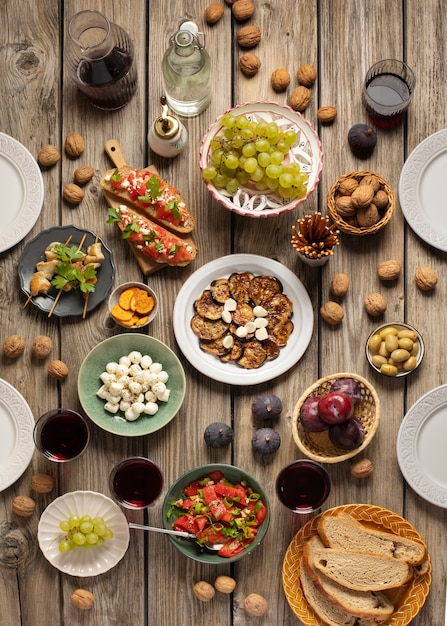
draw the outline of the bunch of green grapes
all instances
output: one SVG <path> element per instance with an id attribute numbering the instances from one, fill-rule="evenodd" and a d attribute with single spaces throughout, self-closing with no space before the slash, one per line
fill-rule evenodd
<path id="1" fill-rule="evenodd" d="M 291 128 L 283 130 L 276 122 L 251 121 L 244 115 L 237 116 L 229 112 L 222 117 L 223 130 L 210 141 L 210 152 L 208 165 L 202 171 L 203 178 L 219 189 L 224 189 L 232 196 L 240 186 L 250 185 L 260 192 L 274 191 L 276 195 L 287 200 L 304 197 L 307 191 L 306 186 L 308 179 L 307 174 L 301 171 L 300 165 L 296 162 L 287 162 L 286 156 L 297 139 L 297 132 Z"/>
<path id="2" fill-rule="evenodd" d="M 96 546 L 103 545 L 106 540 L 113 538 L 113 531 L 108 528 L 103 518 L 99 517 L 92 518 L 87 515 L 81 517 L 73 515 L 66 520 L 60 521 L 59 528 L 66 534 L 59 543 L 59 551 L 65 553 L 80 548 L 90 549 Z"/>

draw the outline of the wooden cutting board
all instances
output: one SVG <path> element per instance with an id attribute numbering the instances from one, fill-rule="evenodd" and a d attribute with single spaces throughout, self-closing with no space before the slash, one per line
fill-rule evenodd
<path id="1" fill-rule="evenodd" d="M 120 145 L 119 141 L 115 139 L 111 139 L 104 144 L 105 151 L 111 160 L 115 167 L 119 168 L 127 166 L 126 160 Z M 146 256 L 140 253 L 130 246 L 138 265 L 146 276 L 169 266 L 164 263 L 158 263 Z M 102 191 L 110 207 L 117 208 L 126 202 L 117 198 L 112 194 L 102 189 Z M 148 171 L 158 174 L 157 170 L 152 164 L 142 169 Z M 181 238 L 187 242 L 194 243 L 192 236 L 188 235 L 182 235 Z"/>

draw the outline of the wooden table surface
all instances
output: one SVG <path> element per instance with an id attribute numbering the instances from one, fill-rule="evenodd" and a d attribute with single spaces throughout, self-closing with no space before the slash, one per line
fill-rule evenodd
<path id="1" fill-rule="evenodd" d="M 374 384 L 381 401 L 381 423 L 375 439 L 366 452 L 376 467 L 369 480 L 354 480 L 350 475 L 348 462 L 328 466 L 333 488 L 325 508 L 352 503 L 367 503 L 385 507 L 405 517 L 424 537 L 432 557 L 433 577 L 430 595 L 412 624 L 441 626 L 444 619 L 447 564 L 445 545 L 445 511 L 417 496 L 403 479 L 396 457 L 396 436 L 405 413 L 420 396 L 446 382 L 445 254 L 425 244 L 405 223 L 397 195 L 400 174 L 406 158 L 423 139 L 447 126 L 445 45 L 447 24 L 443 3 L 438 0 L 391 2 L 384 0 L 303 0 L 296 2 L 254 0 L 257 10 L 249 23 L 260 26 L 263 38 L 255 51 L 263 63 L 255 78 L 244 78 L 237 65 L 241 52 L 234 37 L 239 27 L 226 4 L 223 19 L 212 28 L 202 18 L 208 0 L 134 0 L 131 4 L 106 1 L 67 0 L 63 3 L 40 0 L 7 1 L 0 6 L 0 52 L 2 68 L 0 130 L 21 142 L 35 156 L 46 143 L 61 147 L 62 157 L 56 167 L 43 171 L 45 196 L 42 210 L 34 227 L 21 242 L 0 254 L 0 340 L 16 332 L 26 339 L 25 353 L 16 360 L 1 358 L 0 375 L 25 397 L 35 418 L 58 405 L 80 410 L 77 389 L 77 371 L 92 346 L 122 331 L 109 322 L 106 301 L 86 318 L 49 318 L 34 306 L 25 308 L 16 268 L 25 244 L 51 226 L 73 224 L 97 231 L 112 249 L 116 265 L 115 285 L 128 280 L 146 280 L 161 297 L 161 312 L 146 332 L 166 343 L 179 355 L 187 375 L 186 398 L 176 418 L 161 431 L 137 439 L 112 435 L 91 424 L 92 438 L 85 455 L 66 465 L 53 464 L 36 453 L 22 477 L 0 495 L 0 626 L 76 624 L 110 626 L 162 625 L 233 626 L 245 624 L 290 625 L 298 623 L 284 596 L 281 579 L 283 557 L 298 523 L 274 496 L 274 481 L 281 467 L 302 456 L 292 440 L 291 415 L 299 395 L 319 377 L 342 371 L 364 375 Z M 84 579 L 61 574 L 41 554 L 35 537 L 40 514 L 56 496 L 75 490 L 93 490 L 109 495 L 108 475 L 115 462 L 135 453 L 149 456 L 163 469 L 165 488 L 190 467 L 213 462 L 233 463 L 251 473 L 263 484 L 271 501 L 271 524 L 265 540 L 252 556 L 233 565 L 207 566 L 184 558 L 166 537 L 132 532 L 129 548 L 121 562 L 105 575 Z M 255 386 L 233 386 L 215 381 L 198 372 L 181 353 L 174 338 L 172 313 L 176 296 L 184 281 L 204 264 L 231 253 L 253 253 L 277 260 L 295 273 L 309 292 L 315 315 L 313 336 L 303 357 L 287 374 Z M 318 80 L 312 88 L 312 101 L 303 116 L 317 129 L 324 149 L 324 167 L 318 188 L 298 210 L 273 219 L 254 219 L 235 216 L 212 199 L 201 180 L 198 164 L 200 140 L 211 122 L 232 105 L 260 98 L 286 103 L 300 64 L 311 63 L 318 69 Z M 145 279 L 115 227 L 106 224 L 107 207 L 98 185 L 101 173 L 112 166 L 103 146 L 111 138 L 119 139 L 128 163 L 138 167 L 154 164 L 163 176 L 183 192 L 196 216 L 197 259 L 187 268 L 165 268 Z M 376 236 L 357 238 L 341 235 L 341 244 L 324 268 L 315 269 L 302 265 L 290 243 L 292 225 L 303 214 L 326 209 L 326 193 L 333 182 L 345 172 L 364 168 L 376 171 L 388 181 L 396 193 L 396 209 L 390 224 Z M 113 114 L 96 110 L 78 93 L 63 64 L 69 17 L 83 8 L 97 8 L 130 33 L 134 43 L 139 82 L 136 95 L 127 107 Z M 190 144 L 176 160 L 165 160 L 148 151 L 147 130 L 159 112 L 158 103 L 162 90 L 161 59 L 170 35 L 184 18 L 194 19 L 205 34 L 212 63 L 212 101 L 205 113 L 186 121 Z M 367 121 L 361 102 L 362 77 L 373 61 L 392 57 L 406 60 L 416 73 L 417 86 L 406 123 L 390 131 L 379 131 L 376 152 L 366 162 L 354 158 L 347 145 L 347 131 L 353 124 Z M 426 358 L 417 373 L 403 381 L 375 377 L 364 357 L 364 342 L 376 322 L 407 320 L 421 331 L 426 343 Z M 250 442 L 254 427 L 250 408 L 255 395 L 269 392 L 279 395 L 285 407 L 277 428 L 283 441 L 278 453 L 261 459 L 252 453 Z M 346 316 L 340 326 L 332 328 L 319 318 L 319 308 L 329 297 L 330 278 L 339 271 L 350 275 L 350 290 L 342 302 Z M 12 513 L 12 500 L 18 495 L 32 495 L 29 481 L 35 472 L 51 473 L 56 482 L 52 494 L 34 496 L 38 504 L 32 518 L 22 518 Z M 71 371 L 62 384 L 47 377 L 47 363 L 32 360 L 30 349 L 34 336 L 49 335 L 53 341 L 52 357 L 65 360 Z M 95 178 L 85 187 L 85 199 L 75 208 L 64 203 L 61 191 L 81 163 L 95 167 Z M 230 597 L 219 593 L 207 605 L 196 600 L 191 589 L 197 580 L 213 582 L 218 574 L 232 574 L 238 584 Z M 204 426 L 219 419 L 234 426 L 234 445 L 224 450 L 210 450 L 203 441 Z M 424 294 L 414 286 L 414 270 L 421 265 L 430 265 L 440 275 L 437 289 Z M 379 261 L 396 258 L 404 265 L 400 279 L 390 286 L 379 282 L 375 270 Z M 363 297 L 377 290 L 385 295 L 389 304 L 384 317 L 374 320 L 363 310 Z M 243 599 L 254 591 L 269 600 L 269 611 L 261 618 L 250 618 L 243 609 Z M 85 138 L 86 150 L 80 159 L 72 160 L 63 153 L 64 138 L 73 131 Z M 92 611 L 80 611 L 70 603 L 71 592 L 80 586 L 92 591 L 97 598 Z M 293 76 L 288 92 L 276 94 L 269 83 L 272 71 L 282 66 Z M 315 113 L 322 105 L 336 105 L 339 114 L 333 125 L 319 126 Z M 129 520 L 161 524 L 161 498 L 148 514 L 128 512 Z"/>

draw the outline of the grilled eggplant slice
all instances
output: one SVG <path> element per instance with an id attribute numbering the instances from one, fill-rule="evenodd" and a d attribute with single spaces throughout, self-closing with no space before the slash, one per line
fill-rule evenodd
<path id="1" fill-rule="evenodd" d="M 255 276 L 251 281 L 249 291 L 250 298 L 255 305 L 261 305 L 275 294 L 282 293 L 283 287 L 281 283 L 277 278 L 272 276 L 261 275 L 259 276 Z"/>
<path id="2" fill-rule="evenodd" d="M 227 331 L 229 325 L 221 320 L 208 320 L 197 314 L 191 319 L 191 326 L 193 331 L 200 339 L 209 340 L 215 340 L 223 336 Z"/>
<path id="3" fill-rule="evenodd" d="M 255 369 L 260 367 L 264 363 L 267 358 L 267 353 L 263 346 L 261 342 L 256 339 L 254 339 L 244 344 L 243 354 L 237 361 L 238 364 L 246 369 Z"/>
<path id="4" fill-rule="evenodd" d="M 231 297 L 231 293 L 229 280 L 226 278 L 218 278 L 220 279 L 213 280 L 210 286 L 210 290 L 213 298 L 217 303 L 223 304 Z"/>
<path id="5" fill-rule="evenodd" d="M 254 277 L 253 273 L 247 272 L 241 272 L 239 273 L 232 273 L 228 279 L 230 287 L 230 292 L 232 297 L 238 302 L 250 302 L 250 296 L 249 291 L 251 282 Z"/>
<path id="6" fill-rule="evenodd" d="M 223 308 L 223 304 L 220 304 L 213 299 L 212 294 L 210 290 L 204 290 L 199 298 L 194 302 L 194 308 L 197 314 L 207 319 L 213 320 L 217 320 L 221 319 L 222 315 Z"/>

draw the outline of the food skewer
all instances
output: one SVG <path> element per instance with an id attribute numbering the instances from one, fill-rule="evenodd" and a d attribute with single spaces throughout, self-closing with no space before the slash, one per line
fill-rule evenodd
<path id="1" fill-rule="evenodd" d="M 58 293 L 48 314 L 48 318 L 50 318 L 57 304 L 63 290 L 64 289 L 59 289 Z M 82 238 L 77 249 L 77 252 L 81 250 L 86 238 L 87 234 L 88 233 L 85 233 Z"/>
<path id="2" fill-rule="evenodd" d="M 88 303 L 89 295 L 90 291 L 89 293 L 88 290 L 84 296 L 84 302 L 83 313 L 82 317 L 84 320 L 86 316 Z M 98 235 L 96 234 L 95 240 L 93 246 L 97 246 L 96 245 L 98 242 Z"/>

